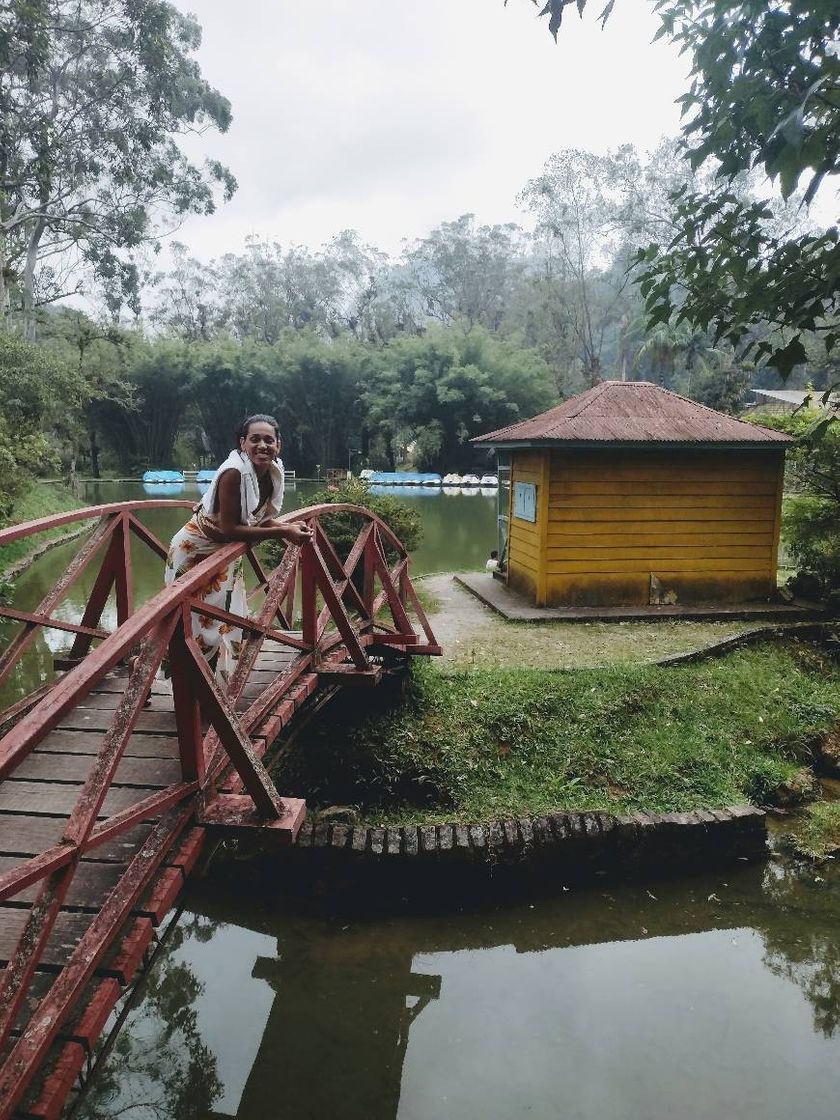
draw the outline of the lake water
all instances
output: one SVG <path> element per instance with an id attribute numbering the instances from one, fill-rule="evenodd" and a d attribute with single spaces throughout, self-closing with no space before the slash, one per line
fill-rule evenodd
<path id="1" fill-rule="evenodd" d="M 840 873 L 742 864 L 724 872 L 684 880 L 566 891 L 562 884 L 524 899 L 475 901 L 444 895 L 430 908 L 399 897 L 390 905 L 379 896 L 327 903 L 328 888 L 316 882 L 306 896 L 285 894 L 272 870 L 221 862 L 198 882 L 79 1114 L 80 1120 L 114 1120 L 118 1117 L 210 1120 L 520 1120 L 836 1120 L 840 1095 Z"/>

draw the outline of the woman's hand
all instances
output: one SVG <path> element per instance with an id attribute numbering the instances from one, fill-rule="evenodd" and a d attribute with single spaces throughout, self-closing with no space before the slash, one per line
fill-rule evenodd
<path id="1" fill-rule="evenodd" d="M 288 541 L 292 544 L 300 546 L 312 540 L 314 536 L 313 532 L 310 526 L 304 523 L 296 523 L 282 526 L 278 528 L 277 536 Z"/>

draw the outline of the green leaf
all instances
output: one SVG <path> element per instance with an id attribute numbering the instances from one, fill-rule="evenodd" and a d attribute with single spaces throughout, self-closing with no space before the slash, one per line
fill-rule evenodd
<path id="1" fill-rule="evenodd" d="M 777 369 L 781 378 L 786 381 L 795 366 L 807 362 L 808 356 L 799 334 L 797 334 L 783 347 L 774 350 L 767 364 Z"/>

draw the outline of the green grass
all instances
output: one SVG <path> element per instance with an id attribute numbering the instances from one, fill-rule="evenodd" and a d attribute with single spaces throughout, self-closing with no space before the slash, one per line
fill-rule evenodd
<path id="1" fill-rule="evenodd" d="M 64 485 L 37 481 L 32 483 L 16 502 L 11 519 L 12 524 L 33 520 L 80 507 L 83 503 L 72 495 Z M 47 533 L 17 541 L 0 549 L 0 573 L 4 572 L 48 539 L 65 536 L 69 528 L 65 526 Z"/>
<path id="2" fill-rule="evenodd" d="M 668 811 L 762 801 L 809 760 L 812 740 L 840 713 L 840 668 L 810 646 L 792 641 L 783 647 L 770 644 L 697 664 L 666 668 L 640 664 L 560 672 L 541 670 L 481 670 L 446 676 L 433 665 L 416 665 L 405 699 L 370 714 L 371 693 L 362 700 L 345 695 L 296 743 L 277 775 L 279 789 L 307 797 L 313 805 L 357 804 L 366 820 L 397 822 L 488 819 L 556 810 Z"/>
<path id="3" fill-rule="evenodd" d="M 790 837 L 793 848 L 800 854 L 812 859 L 821 859 L 840 849 L 840 801 L 818 801 L 807 807 L 795 825 Z"/>

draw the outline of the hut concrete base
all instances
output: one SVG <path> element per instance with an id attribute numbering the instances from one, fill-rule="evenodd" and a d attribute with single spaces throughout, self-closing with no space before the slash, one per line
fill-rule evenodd
<path id="1" fill-rule="evenodd" d="M 566 606 L 537 607 L 523 594 L 509 587 L 501 580 L 487 573 L 468 573 L 454 576 L 458 583 L 482 602 L 508 620 L 534 622 L 648 621 L 681 619 L 690 620 L 768 620 L 775 622 L 812 620 L 824 617 L 824 610 L 818 605 L 796 601 L 792 603 L 760 602 L 697 604 L 692 605 L 676 604 L 656 606 Z"/>

